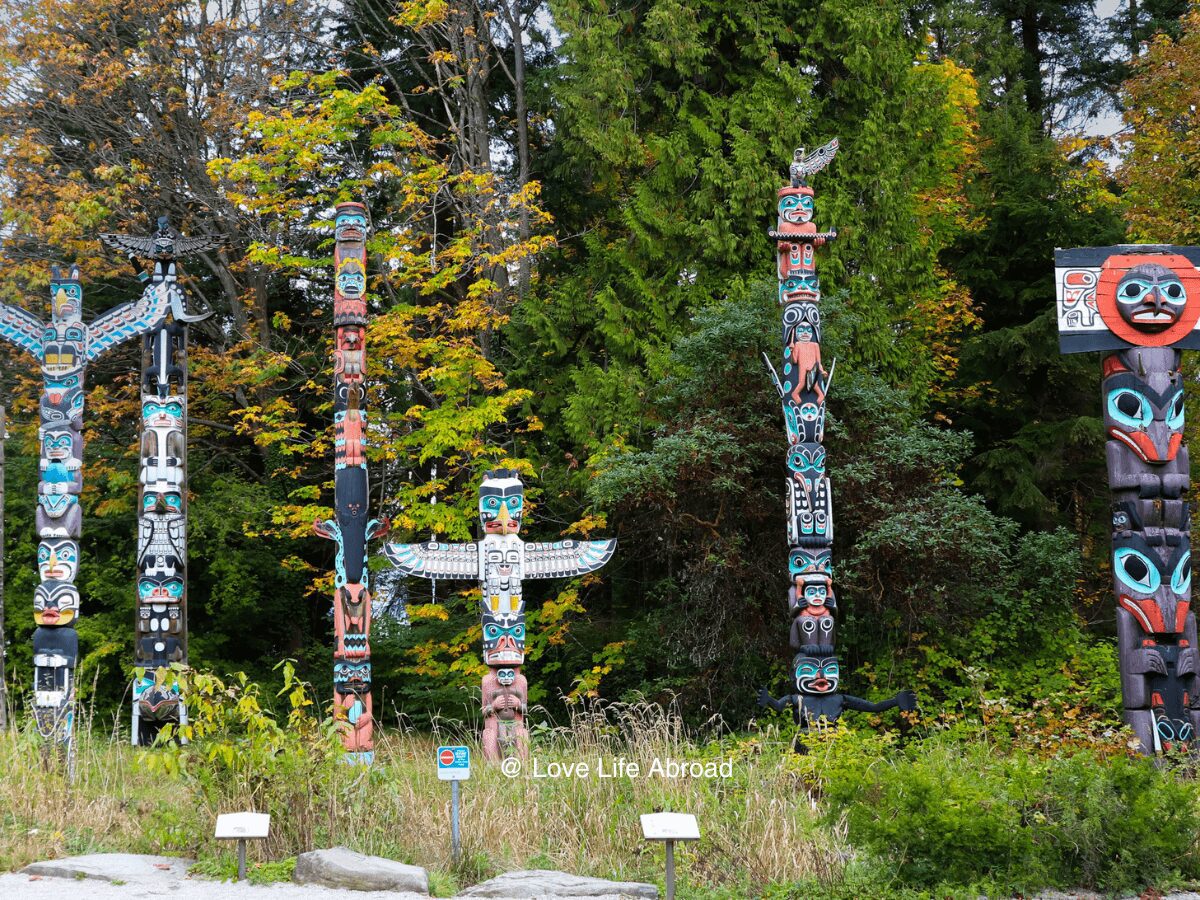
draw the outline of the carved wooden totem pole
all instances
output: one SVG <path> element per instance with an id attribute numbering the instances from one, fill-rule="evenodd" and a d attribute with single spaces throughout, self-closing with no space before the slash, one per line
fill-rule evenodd
<path id="1" fill-rule="evenodd" d="M 1056 250 L 1057 316 L 1062 353 L 1104 351 L 1101 386 L 1109 486 L 1112 493 L 1112 559 L 1124 716 L 1146 754 L 1188 749 L 1200 724 L 1200 661 L 1195 614 L 1190 609 L 1191 570 L 1188 450 L 1183 446 L 1184 402 L 1181 349 L 1200 349 L 1200 248 L 1151 245 Z"/>
<path id="2" fill-rule="evenodd" d="M 338 204 L 335 219 L 335 261 L 334 326 L 335 518 L 314 523 L 316 534 L 336 542 L 333 609 L 335 626 L 334 681 L 335 714 L 343 724 L 343 739 L 348 761 L 369 764 L 373 759 L 373 723 L 372 684 L 369 640 L 372 608 L 367 565 L 367 542 L 388 532 L 388 522 L 369 518 L 368 474 L 365 452 L 366 410 L 365 370 L 367 226 L 366 207 L 358 203 Z"/>
<path id="3" fill-rule="evenodd" d="M 137 553 L 138 575 L 135 620 L 135 667 L 144 671 L 132 684 L 132 718 L 131 737 L 133 745 L 150 744 L 164 723 L 187 724 L 186 704 L 176 681 L 159 677 L 158 670 L 187 660 L 186 445 L 187 397 L 187 323 L 208 317 L 208 311 L 188 316 L 184 295 L 178 283 L 177 258 L 219 248 L 221 240 L 209 237 L 189 238 L 177 234 L 166 217 L 159 217 L 156 234 L 148 237 L 102 234 L 101 239 L 111 247 L 126 252 L 148 294 L 166 295 L 173 315 L 144 337 L 141 391 L 142 429 L 140 471 L 139 535 Z M 139 257 L 153 260 L 153 272 L 147 272 L 139 262 Z"/>
<path id="4" fill-rule="evenodd" d="M 405 574 L 429 579 L 466 580 L 476 578 L 480 581 L 483 659 L 489 670 L 482 680 L 483 750 L 485 758 L 493 762 L 514 754 L 528 756 L 528 734 L 525 724 L 528 696 L 527 681 L 520 669 L 524 661 L 525 623 L 522 579 L 573 577 L 601 568 L 613 557 L 616 539 L 591 541 L 566 540 L 552 543 L 526 543 L 519 537 L 524 505 L 523 484 L 517 471 L 501 469 L 486 473 L 479 490 L 478 512 L 483 538 L 477 542 L 450 544 L 435 542 L 385 545 L 384 556 Z"/>
<path id="5" fill-rule="evenodd" d="M 0 337 L 35 356 L 41 364 L 43 389 L 40 405 L 41 476 L 35 523 L 39 534 L 38 564 L 40 581 L 34 595 L 34 714 L 37 728 L 45 743 L 65 751 L 69 773 L 73 774 L 74 672 L 79 653 L 75 622 L 81 603 L 75 583 L 78 570 L 82 512 L 79 499 L 82 487 L 84 380 L 86 365 L 122 342 L 143 335 L 163 321 L 171 301 L 166 291 L 146 291 L 138 301 L 113 308 L 88 326 L 82 320 L 83 291 L 77 266 L 65 277 L 53 269 L 51 283 L 51 320 L 45 324 L 24 309 L 0 304 Z"/>
<path id="6" fill-rule="evenodd" d="M 779 291 L 782 321 L 781 377 L 768 358 L 767 365 L 782 402 L 786 434 L 789 443 L 785 494 L 791 587 L 788 592 L 788 607 L 791 620 L 790 645 L 796 653 L 792 663 L 794 692 L 776 700 L 764 688 L 759 691 L 759 703 L 779 711 L 793 706 L 796 723 L 806 728 L 823 718 L 834 722 L 845 709 L 876 712 L 895 707 L 915 709 L 915 695 L 906 690 L 878 704 L 838 692 L 840 666 L 835 647 L 835 599 L 831 553 L 833 530 L 832 498 L 823 444 L 827 395 L 835 366 L 824 367 L 821 356 L 820 288 L 815 265 L 815 249 L 837 238 L 837 231 L 818 232 L 814 224 L 814 192 L 806 180 L 830 163 L 839 147 L 836 139 L 807 156 L 798 148 L 790 168 L 791 184 L 778 189 L 777 226 L 767 234 L 777 244 Z"/>

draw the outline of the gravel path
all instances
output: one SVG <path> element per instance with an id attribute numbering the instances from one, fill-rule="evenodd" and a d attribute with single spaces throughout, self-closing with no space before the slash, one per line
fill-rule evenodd
<path id="1" fill-rule="evenodd" d="M 191 878 L 181 881 L 141 882 L 118 885 L 95 879 L 68 879 L 15 873 L 0 875 L 0 897 L 15 900 L 151 900 L 155 898 L 172 898 L 176 900 L 345 900 L 346 896 L 358 900 L 430 900 L 427 896 L 410 893 L 390 892 L 348 892 L 319 887 L 280 883 L 269 885 L 256 885 Z"/>

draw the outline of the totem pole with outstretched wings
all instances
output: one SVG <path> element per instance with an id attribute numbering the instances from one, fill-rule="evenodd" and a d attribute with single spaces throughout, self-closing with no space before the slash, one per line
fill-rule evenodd
<path id="1" fill-rule="evenodd" d="M 78 658 L 78 638 L 74 627 L 81 603 L 75 581 L 78 570 L 82 514 L 80 499 L 82 487 L 84 380 L 86 366 L 122 342 L 149 332 L 164 320 L 171 303 L 169 293 L 159 287 L 146 290 L 138 301 L 113 308 L 88 325 L 82 321 L 83 291 L 78 267 L 72 267 L 66 278 L 55 268 L 50 282 L 51 319 L 45 323 L 21 308 L 0 304 L 0 338 L 37 358 L 43 377 L 39 430 L 41 475 L 35 520 L 39 538 L 38 558 L 39 582 L 34 594 L 34 717 L 45 746 L 63 750 L 69 775 L 74 775 L 75 666 Z"/>
<path id="2" fill-rule="evenodd" d="M 483 538 L 476 542 L 453 544 L 434 542 L 385 545 L 384 556 L 405 574 L 430 579 L 460 580 L 479 579 L 482 592 L 483 659 L 489 670 L 482 683 L 483 747 L 484 757 L 492 762 L 516 753 L 525 758 L 528 751 L 528 733 L 525 725 L 528 697 L 527 680 L 520 670 L 524 660 L 525 622 L 522 580 L 571 577 L 598 570 L 612 558 L 617 540 L 576 541 L 568 540 L 550 543 L 526 543 L 519 537 L 524 507 L 523 482 L 515 470 L 500 469 L 486 473 L 479 490 L 478 512 Z"/>

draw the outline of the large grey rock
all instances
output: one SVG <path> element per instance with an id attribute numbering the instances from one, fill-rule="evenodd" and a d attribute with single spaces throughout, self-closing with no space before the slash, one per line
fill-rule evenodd
<path id="1" fill-rule="evenodd" d="M 380 857 L 368 856 L 339 846 L 331 849 L 310 851 L 297 857 L 293 878 L 296 883 L 318 885 L 345 890 L 368 891 L 406 891 L 427 895 L 429 891 L 427 874 L 424 868 L 404 864 Z"/>
<path id="2" fill-rule="evenodd" d="M 109 854 L 92 854 L 33 863 L 22 870 L 24 874 L 48 877 L 97 879 L 110 882 L 142 883 L 153 882 L 160 883 L 180 881 L 187 876 L 187 871 L 194 861 L 186 859 L 159 856 L 113 853 Z"/>
<path id="3" fill-rule="evenodd" d="M 550 870 L 530 870 L 510 872 L 462 891 L 458 897 L 504 898 L 511 900 L 553 900 L 557 898 L 587 898 L 591 900 L 613 900 L 629 898 L 649 898 L 657 900 L 659 890 L 653 884 L 630 882 L 616 882 L 586 877 Z"/>

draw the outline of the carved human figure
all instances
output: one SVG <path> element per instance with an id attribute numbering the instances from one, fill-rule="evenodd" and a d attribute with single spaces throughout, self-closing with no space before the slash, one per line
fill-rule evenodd
<path id="1" fill-rule="evenodd" d="M 841 676 L 840 663 L 833 647 L 827 645 L 803 646 L 793 661 L 793 692 L 775 700 L 765 688 L 759 690 L 759 705 L 780 711 L 791 706 L 797 724 L 806 729 L 821 725 L 823 721 L 832 725 L 845 710 L 877 713 L 893 708 L 909 711 L 916 709 L 916 696 L 912 691 L 902 690 L 890 698 L 877 702 L 837 692 Z"/>
<path id="2" fill-rule="evenodd" d="M 528 733 L 524 723 L 527 710 L 528 685 L 524 676 L 516 666 L 493 667 L 484 677 L 482 684 L 482 711 L 484 722 L 482 744 L 485 758 L 491 760 L 503 758 L 510 755 L 516 755 L 523 759 L 528 758 Z"/>

